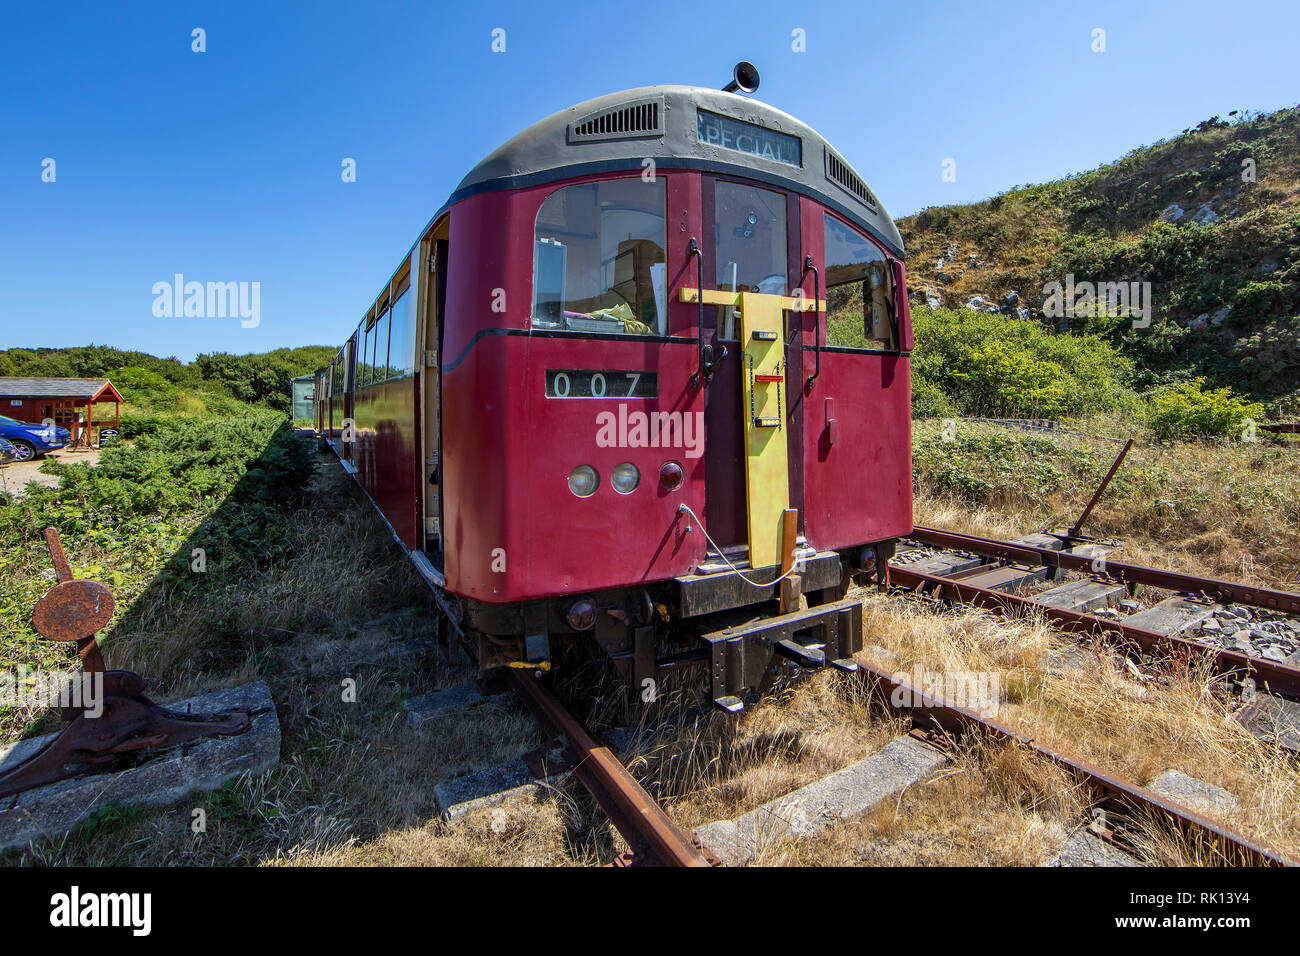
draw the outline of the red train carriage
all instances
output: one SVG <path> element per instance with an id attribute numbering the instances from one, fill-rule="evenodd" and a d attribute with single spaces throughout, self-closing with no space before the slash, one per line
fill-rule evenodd
<path id="1" fill-rule="evenodd" d="M 730 91 L 662 85 L 607 95 L 555 114 L 514 137 L 471 170 L 398 267 L 317 385 L 319 427 L 438 594 L 458 597 L 456 628 L 476 642 L 481 666 L 544 664 L 557 641 L 590 636 L 637 685 L 688 659 L 709 664 L 715 701 L 736 710 L 778 663 L 844 665 L 861 644 L 860 608 L 842 599 L 853 575 L 880 574 L 897 538 L 912 529 L 909 352 L 912 346 L 901 238 L 890 217 L 848 162 L 811 128 L 784 112 Z M 670 632 L 697 645 L 671 658 L 658 657 Z"/>

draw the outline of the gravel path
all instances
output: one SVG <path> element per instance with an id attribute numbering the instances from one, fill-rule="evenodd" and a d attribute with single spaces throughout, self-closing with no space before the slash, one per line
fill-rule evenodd
<path id="1" fill-rule="evenodd" d="M 55 459 L 71 464 L 95 465 L 101 452 L 97 449 L 84 451 L 74 451 L 60 450 L 29 462 L 13 463 L 0 467 L 0 493 L 7 493 L 15 497 L 21 496 L 27 484 L 33 482 L 52 487 L 58 484 L 59 480 L 57 476 L 43 473 L 39 470 L 46 460 Z"/>

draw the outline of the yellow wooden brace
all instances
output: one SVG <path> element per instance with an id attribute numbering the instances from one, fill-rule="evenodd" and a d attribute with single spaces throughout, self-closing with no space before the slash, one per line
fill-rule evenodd
<path id="1" fill-rule="evenodd" d="M 826 300 L 815 300 L 805 297 L 779 296 L 746 292 L 732 292 L 724 290 L 713 290 L 707 289 L 702 291 L 705 305 L 730 306 L 740 306 L 742 296 L 760 295 L 765 299 L 775 300 L 780 303 L 780 309 L 787 311 L 825 311 L 827 304 Z M 685 303 L 696 303 L 699 299 L 698 289 L 684 287 L 679 289 L 679 301 Z"/>
<path id="2" fill-rule="evenodd" d="M 746 485 L 748 534 L 751 567 L 761 568 L 779 564 L 782 514 L 789 506 L 787 428 L 785 411 L 788 398 L 785 363 L 784 312 L 789 298 L 742 291 L 739 297 L 742 379 L 741 409 L 746 443 Z"/>
<path id="3" fill-rule="evenodd" d="M 785 367 L 784 344 L 784 312 L 826 310 L 826 300 L 755 293 L 705 289 L 702 296 L 706 305 L 737 307 L 743 350 L 741 354 L 741 413 L 746 444 L 746 510 L 751 568 L 781 565 L 782 513 L 789 508 L 787 409 L 791 379 Z M 679 288 L 679 302 L 696 304 L 701 298 L 696 288 Z M 796 369 L 793 387 L 801 387 L 801 369 Z"/>

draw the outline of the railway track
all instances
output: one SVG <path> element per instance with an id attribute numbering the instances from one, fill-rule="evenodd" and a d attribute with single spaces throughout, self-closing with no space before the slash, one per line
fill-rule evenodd
<path id="1" fill-rule="evenodd" d="M 1130 842 L 1124 838 L 1126 827 L 1141 826 L 1154 817 L 1170 821 L 1191 845 L 1207 850 L 1211 862 L 1218 865 L 1292 866 L 1297 864 L 1287 857 L 1155 793 L 1106 772 L 1060 750 L 1045 745 L 997 721 L 930 694 L 862 660 L 854 675 L 881 703 L 894 712 L 907 714 L 920 726 L 939 736 L 936 742 L 943 747 L 949 738 L 957 738 L 970 733 L 983 733 L 1015 743 L 1063 769 L 1093 794 L 1094 806 L 1106 811 L 1104 837 L 1122 846 Z M 901 699 L 910 703 L 894 703 Z"/>
<path id="2" fill-rule="evenodd" d="M 1122 649 L 1210 660 L 1216 671 L 1240 680 L 1253 679 L 1261 690 L 1300 699 L 1300 668 L 1206 645 L 1186 637 L 1085 612 L 1048 605 L 1013 592 L 1017 579 L 1042 580 L 1027 572 L 1029 568 L 1047 569 L 1049 578 L 1066 571 L 1082 571 L 1098 581 L 1175 590 L 1204 603 L 1227 601 L 1293 613 L 1300 605 L 1300 595 L 1110 561 L 1099 570 L 1096 557 L 1024 542 L 1001 541 L 919 527 L 911 539 L 949 554 L 974 555 L 981 560 L 950 576 L 890 564 L 890 584 L 1013 615 L 1039 613 L 1065 631 L 1101 636 Z M 1295 866 L 1296 861 L 1178 803 L 970 709 L 909 684 L 904 675 L 891 674 L 858 658 L 858 670 L 849 677 L 860 682 L 887 710 L 911 718 L 919 735 L 945 749 L 965 736 L 978 735 L 1009 741 L 1067 772 L 1090 796 L 1089 805 L 1096 814 L 1093 832 L 1123 849 L 1137 850 L 1139 834 L 1170 828 L 1205 861 L 1216 865 Z M 718 866 L 718 859 L 691 833 L 678 826 L 629 772 L 617 756 L 568 711 L 535 671 L 509 670 L 505 681 L 550 735 L 567 739 L 566 762 L 631 848 L 612 865 Z M 1002 590 L 977 583 L 1000 575 Z"/>
<path id="3" fill-rule="evenodd" d="M 1208 644 L 1180 634 L 1181 621 L 1196 621 L 1200 612 L 1190 605 L 1218 607 L 1220 601 L 1290 614 L 1300 613 L 1300 594 L 1130 564 L 1069 548 L 1070 536 L 1037 535 L 1018 541 L 1003 541 L 918 526 L 909 540 L 941 550 L 926 562 L 933 570 L 910 568 L 896 559 L 889 567 L 889 584 L 948 600 L 981 607 L 1009 616 L 1040 615 L 1064 631 L 1098 636 L 1119 649 L 1207 662 L 1214 671 L 1262 693 L 1300 700 L 1300 667 Z M 1208 849 L 1212 862 L 1233 865 L 1298 865 L 1288 858 L 1151 791 L 1117 777 L 1060 750 L 1049 747 L 990 718 L 908 685 L 906 680 L 860 661 L 857 677 L 891 710 L 908 712 L 920 726 L 935 734 L 958 736 L 976 731 L 1016 742 L 1063 769 L 1089 789 L 1108 821 L 1162 818 L 1171 822 L 1192 845 Z M 1085 573 L 1096 584 L 1121 584 L 1132 594 L 1139 584 L 1186 596 L 1165 601 L 1184 615 L 1171 614 L 1162 628 L 1142 627 L 1117 616 L 1107 617 L 1013 592 L 1035 581 L 1056 581 L 1061 572 Z M 1102 835 L 1122 846 L 1124 839 L 1111 830 Z M 935 574 L 933 566 L 948 564 L 957 570 Z M 913 702 L 905 708 L 893 703 L 899 699 Z M 1060 549 L 1046 545 L 1055 536 Z M 1279 737 L 1278 745 L 1296 751 Z"/>
<path id="4" fill-rule="evenodd" d="M 1256 690 L 1300 701 L 1300 666 L 1211 645 L 1184 635 L 1179 631 L 1224 602 L 1291 614 L 1300 613 L 1300 594 L 1118 562 L 1093 554 L 1081 554 L 1018 541 L 1003 541 L 921 527 L 911 534 L 911 540 L 955 554 L 976 555 L 981 561 L 951 573 L 935 573 L 894 562 L 889 566 L 889 583 L 1007 614 L 1040 614 L 1065 631 L 1099 636 L 1121 649 L 1136 647 L 1145 654 L 1175 654 L 1191 660 L 1208 661 L 1216 672 L 1242 682 L 1251 681 Z M 1175 613 L 1164 627 L 1154 628 L 1063 606 L 1054 606 L 1035 597 L 1011 592 L 1033 580 L 1055 580 L 1061 571 L 1082 572 L 1096 581 L 1124 585 L 1131 591 L 1139 584 L 1188 596 L 1171 600 Z M 1052 536 L 1033 536 L 1042 542 Z"/>
<path id="5" fill-rule="evenodd" d="M 566 738 L 569 746 L 568 758 L 571 769 L 628 843 L 632 851 L 615 861 L 615 865 L 644 865 L 682 867 L 713 866 L 719 863 L 694 836 L 676 825 L 653 798 L 637 781 L 609 747 L 599 742 L 532 671 L 510 670 L 505 678 L 510 687 L 549 733 Z"/>

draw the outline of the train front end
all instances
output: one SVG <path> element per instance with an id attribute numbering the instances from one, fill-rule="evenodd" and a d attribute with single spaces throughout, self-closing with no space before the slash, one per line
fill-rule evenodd
<path id="1" fill-rule="evenodd" d="M 880 576 L 896 539 L 912 529 L 909 351 L 912 346 L 901 238 L 887 212 L 845 158 L 811 128 L 782 111 L 730 91 L 663 85 L 604 96 L 554 115 L 513 138 L 472 171 L 450 200 L 441 378 L 441 538 L 447 590 L 460 597 L 484 667 L 546 664 L 561 641 L 591 638 L 642 692 L 685 661 L 709 667 L 714 701 L 734 711 L 780 667 L 845 666 L 861 644 L 860 608 L 843 598 L 854 577 Z"/>

